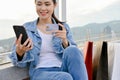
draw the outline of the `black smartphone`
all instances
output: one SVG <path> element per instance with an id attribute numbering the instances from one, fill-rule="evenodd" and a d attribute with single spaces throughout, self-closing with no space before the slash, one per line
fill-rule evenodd
<path id="1" fill-rule="evenodd" d="M 63 27 L 59 26 L 59 30 L 62 30 L 62 28 Z"/>
<path id="2" fill-rule="evenodd" d="M 22 34 L 22 38 L 21 43 L 22 44 L 27 40 L 28 36 L 24 27 L 25 26 L 19 25 L 13 25 L 13 28 L 16 35 L 17 39 L 19 38 L 20 34 Z"/>

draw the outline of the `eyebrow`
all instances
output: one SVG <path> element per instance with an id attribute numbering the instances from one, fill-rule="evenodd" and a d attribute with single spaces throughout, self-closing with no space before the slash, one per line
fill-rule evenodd
<path id="1" fill-rule="evenodd" d="M 37 1 L 37 3 L 43 3 L 41 1 Z"/>
<path id="2" fill-rule="evenodd" d="M 51 3 L 47 1 L 47 2 L 44 3 Z"/>
<path id="3" fill-rule="evenodd" d="M 37 3 L 43 3 L 41 1 L 37 1 Z M 47 2 L 43 2 L 46 3 L 51 3 L 49 1 L 45 1 Z"/>

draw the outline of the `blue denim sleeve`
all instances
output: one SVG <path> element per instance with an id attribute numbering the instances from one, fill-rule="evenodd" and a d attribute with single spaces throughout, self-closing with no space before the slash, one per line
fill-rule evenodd
<path id="1" fill-rule="evenodd" d="M 69 46 L 77 46 L 77 45 L 73 39 L 72 34 L 70 28 L 68 24 L 64 23 L 63 25 L 65 26 L 67 32 L 66 36 L 67 34 L 68 43 L 69 41 Z"/>
<path id="2" fill-rule="evenodd" d="M 9 56 L 14 66 L 23 67 L 27 67 L 27 63 L 29 63 L 29 62 L 34 60 L 34 58 L 32 54 L 29 52 L 31 51 L 29 51 L 25 53 L 22 60 L 20 62 L 17 57 L 16 49 L 15 44 L 12 49 L 12 52 Z"/>

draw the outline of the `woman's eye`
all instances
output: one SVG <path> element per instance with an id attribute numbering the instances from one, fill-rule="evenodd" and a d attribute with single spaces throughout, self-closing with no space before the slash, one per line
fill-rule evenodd
<path id="1" fill-rule="evenodd" d="M 51 4 L 46 4 L 46 6 L 49 6 Z"/>
<path id="2" fill-rule="evenodd" d="M 41 6 L 43 4 L 37 4 L 37 6 Z"/>

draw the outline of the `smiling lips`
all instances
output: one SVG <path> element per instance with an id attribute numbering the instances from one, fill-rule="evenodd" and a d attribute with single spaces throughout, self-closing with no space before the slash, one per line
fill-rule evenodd
<path id="1" fill-rule="evenodd" d="M 41 15 L 44 16 L 49 12 L 40 12 Z"/>

